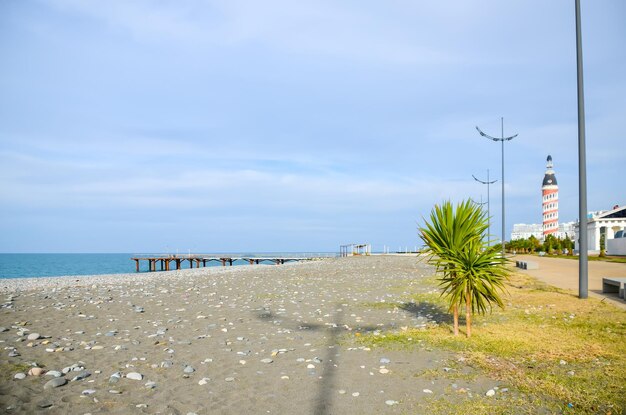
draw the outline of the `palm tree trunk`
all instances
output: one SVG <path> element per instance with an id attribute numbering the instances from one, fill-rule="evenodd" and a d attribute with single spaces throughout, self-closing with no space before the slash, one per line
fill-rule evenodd
<path id="1" fill-rule="evenodd" d="M 466 296 L 466 332 L 468 339 L 471 335 L 471 294 L 468 289 Z"/>
<path id="2" fill-rule="evenodd" d="M 454 331 L 454 335 L 457 336 L 458 336 L 459 332 L 459 315 L 458 304 L 455 304 L 453 308 L 453 317 Z"/>

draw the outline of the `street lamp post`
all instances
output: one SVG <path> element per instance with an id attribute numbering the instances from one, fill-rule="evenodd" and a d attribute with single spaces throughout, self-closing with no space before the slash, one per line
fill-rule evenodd
<path id="1" fill-rule="evenodd" d="M 485 134 L 477 125 L 476 128 L 480 135 L 497 142 L 500 141 L 502 146 L 502 178 L 501 176 L 502 184 L 502 237 L 501 241 L 502 245 L 502 256 L 504 259 L 505 251 L 505 192 L 504 183 L 505 185 L 504 176 L 504 142 L 509 141 L 518 136 L 518 134 L 508 137 L 504 137 L 503 116 L 501 119 L 501 138 L 496 138 Z"/>
<path id="2" fill-rule="evenodd" d="M 579 175 L 579 298 L 584 299 L 588 298 L 588 258 L 587 219 L 587 198 L 586 165 L 585 126 L 584 101 L 583 74 L 583 63 L 580 14 L 580 0 L 575 0 L 577 67 L 577 87 L 578 109 L 578 141 Z"/>
<path id="3" fill-rule="evenodd" d="M 475 176 L 472 173 L 472 178 L 473 176 L 474 180 L 482 184 L 486 184 L 487 186 L 488 193 L 487 197 L 488 219 L 488 241 L 491 236 L 490 231 L 490 219 L 491 221 L 490 212 L 490 185 L 496 182 L 497 182 L 497 180 L 489 181 L 489 169 L 487 169 L 487 180 L 485 181 L 479 179 Z"/>

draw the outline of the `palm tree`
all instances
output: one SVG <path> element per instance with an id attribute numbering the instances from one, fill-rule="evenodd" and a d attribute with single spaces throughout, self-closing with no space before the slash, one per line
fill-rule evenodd
<path id="1" fill-rule="evenodd" d="M 492 304 L 503 306 L 499 293 L 504 290 L 504 282 L 507 277 L 507 271 L 504 266 L 505 260 L 496 248 L 489 248 L 489 243 L 482 240 L 483 233 L 488 227 L 487 217 L 483 209 L 467 200 L 454 207 L 448 200 L 440 206 L 436 204 L 431 213 L 430 218 L 420 230 L 420 237 L 427 246 L 428 262 L 436 266 L 437 272 L 441 273 L 440 284 L 442 295 L 447 298 L 454 317 L 454 334 L 458 336 L 458 307 L 464 304 L 466 311 L 466 335 L 471 337 L 471 314 L 477 312 L 482 314 L 491 309 Z"/>

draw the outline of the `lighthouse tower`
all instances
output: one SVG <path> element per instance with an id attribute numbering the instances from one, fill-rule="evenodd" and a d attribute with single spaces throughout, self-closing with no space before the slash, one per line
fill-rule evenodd
<path id="1" fill-rule="evenodd" d="M 548 154 L 547 161 L 547 168 L 543 179 L 542 188 L 543 229 L 543 234 L 544 238 L 548 235 L 558 232 L 558 187 L 553 166 L 552 157 Z"/>

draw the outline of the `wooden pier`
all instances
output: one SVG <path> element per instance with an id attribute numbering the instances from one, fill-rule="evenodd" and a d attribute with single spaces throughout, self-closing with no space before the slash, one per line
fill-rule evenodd
<path id="1" fill-rule="evenodd" d="M 170 255 L 166 256 L 139 256 L 130 258 L 136 262 L 136 271 L 140 273 L 140 261 L 148 261 L 148 271 L 157 271 L 157 265 L 158 263 L 161 271 L 178 270 L 182 269 L 185 262 L 189 262 L 189 269 L 205 267 L 212 261 L 221 262 L 222 266 L 228 265 L 232 266 L 234 262 L 238 260 L 247 262 L 251 265 L 256 264 L 260 264 L 264 262 L 271 262 L 277 265 L 284 264 L 288 262 L 306 261 L 316 259 L 318 259 L 313 257 L 227 257 L 205 256 L 185 256 Z"/>

